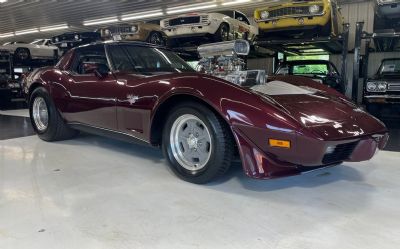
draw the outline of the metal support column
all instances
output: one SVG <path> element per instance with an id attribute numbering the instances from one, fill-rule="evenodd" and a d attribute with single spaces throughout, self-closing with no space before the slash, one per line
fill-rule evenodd
<path id="1" fill-rule="evenodd" d="M 363 64 L 363 77 L 364 87 L 366 83 L 368 78 L 368 72 L 369 56 L 369 52 L 371 40 L 367 40 L 366 42 L 364 55 Z"/>
<path id="2" fill-rule="evenodd" d="M 354 48 L 354 59 L 353 70 L 352 91 L 352 98 L 355 103 L 358 103 L 358 91 L 360 62 L 360 55 L 362 36 L 364 22 L 357 22 L 356 24 L 356 28 Z"/>
<path id="3" fill-rule="evenodd" d="M 345 22 L 342 36 L 343 42 L 342 40 L 343 44 L 342 58 L 341 71 L 342 81 L 345 85 L 345 89 L 348 89 L 349 85 L 349 82 L 347 82 L 347 63 L 348 45 L 349 32 L 350 24 Z"/>

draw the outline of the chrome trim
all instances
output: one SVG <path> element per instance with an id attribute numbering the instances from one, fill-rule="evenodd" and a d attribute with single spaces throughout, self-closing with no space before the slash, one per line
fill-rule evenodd
<path id="1" fill-rule="evenodd" d="M 69 122 L 68 125 L 77 125 L 84 126 L 95 129 L 102 130 L 110 132 L 117 133 L 119 134 L 128 136 L 143 142 L 149 144 L 150 144 L 150 142 L 145 140 L 146 139 L 139 138 L 131 134 L 123 132 L 110 129 L 91 125 L 78 122 Z"/>
<path id="2" fill-rule="evenodd" d="M 389 98 L 396 99 L 400 99 L 400 95 L 368 95 L 363 97 L 369 99 L 380 98 Z"/>
<path id="3" fill-rule="evenodd" d="M 256 22 L 264 22 L 277 20 L 281 19 L 294 18 L 311 17 L 314 17 L 323 16 L 327 13 L 324 11 L 318 14 L 302 15 L 285 15 L 278 17 L 263 19 L 255 19 Z"/>

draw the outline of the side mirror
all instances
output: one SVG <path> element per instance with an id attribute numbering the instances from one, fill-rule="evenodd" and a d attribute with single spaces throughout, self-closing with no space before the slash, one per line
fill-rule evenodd
<path id="1" fill-rule="evenodd" d="M 100 79 L 105 78 L 108 74 L 110 70 L 109 69 L 107 65 L 103 64 L 97 64 L 96 63 L 97 67 L 94 71 L 94 74 Z"/>

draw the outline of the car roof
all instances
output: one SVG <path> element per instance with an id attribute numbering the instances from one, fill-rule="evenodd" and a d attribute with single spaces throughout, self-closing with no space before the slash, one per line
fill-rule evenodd
<path id="1" fill-rule="evenodd" d="M 109 40 L 111 41 L 102 41 L 92 42 L 92 43 L 79 46 L 73 49 L 89 47 L 103 45 L 133 45 L 145 47 L 166 48 L 165 47 L 153 44 L 140 41 L 113 41 Z"/>

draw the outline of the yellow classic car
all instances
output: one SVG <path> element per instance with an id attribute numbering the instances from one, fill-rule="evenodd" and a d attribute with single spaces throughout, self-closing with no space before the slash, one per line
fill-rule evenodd
<path id="1" fill-rule="evenodd" d="M 343 30 L 343 26 L 344 22 L 338 6 L 337 0 L 292 0 L 288 1 L 282 1 L 270 3 L 266 6 L 255 10 L 254 15 L 255 20 L 258 24 L 261 36 L 265 36 L 271 33 L 282 33 L 295 36 L 302 35 L 339 35 Z"/>

